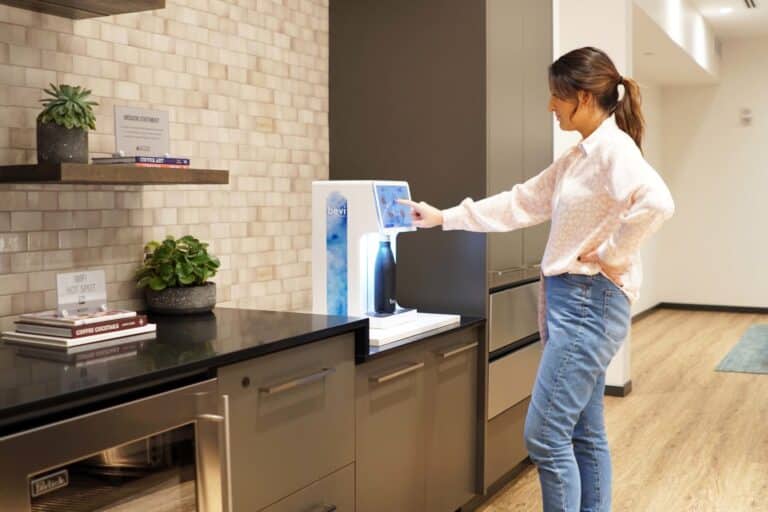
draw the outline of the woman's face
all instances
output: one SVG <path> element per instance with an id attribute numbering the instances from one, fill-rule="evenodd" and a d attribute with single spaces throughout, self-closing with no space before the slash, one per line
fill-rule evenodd
<path id="1" fill-rule="evenodd" d="M 574 117 L 574 113 L 577 109 L 578 101 L 574 99 L 575 100 L 562 99 L 553 94 L 551 94 L 550 100 L 548 106 L 549 110 L 554 113 L 559 123 L 560 128 L 565 131 L 569 131 L 576 130 L 574 123 L 578 114 Z"/>

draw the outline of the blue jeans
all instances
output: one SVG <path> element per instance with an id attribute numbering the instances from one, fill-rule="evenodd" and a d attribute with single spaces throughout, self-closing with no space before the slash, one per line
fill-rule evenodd
<path id="1" fill-rule="evenodd" d="M 525 440 L 530 457 L 538 469 L 545 512 L 609 512 L 611 505 L 611 463 L 604 422 L 603 398 L 606 368 L 628 333 L 630 321 L 630 303 L 625 294 L 602 274 L 593 275 L 563 274 L 545 278 L 548 338 L 539 367 L 525 424 Z"/>

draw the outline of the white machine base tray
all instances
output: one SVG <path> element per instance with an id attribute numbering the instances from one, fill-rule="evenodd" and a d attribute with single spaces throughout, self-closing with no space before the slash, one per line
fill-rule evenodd
<path id="1" fill-rule="evenodd" d="M 373 346 L 380 346 L 441 327 L 460 323 L 460 315 L 438 314 L 418 312 L 414 320 L 385 329 L 381 329 L 369 328 L 369 343 Z"/>
<path id="2" fill-rule="evenodd" d="M 398 306 L 396 310 L 393 314 L 384 314 L 368 313 L 369 325 L 371 329 L 383 330 L 387 330 L 393 327 L 416 320 L 417 316 L 417 309 L 402 308 Z"/>

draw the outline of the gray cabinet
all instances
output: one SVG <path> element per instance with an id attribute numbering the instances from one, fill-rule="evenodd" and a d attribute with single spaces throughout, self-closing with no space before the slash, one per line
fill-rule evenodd
<path id="1" fill-rule="evenodd" d="M 354 462 L 354 335 L 347 334 L 225 367 L 219 370 L 219 392 L 230 396 L 230 424 L 233 504 L 235 510 L 258 511 L 330 474 Z"/>
<path id="2" fill-rule="evenodd" d="M 531 396 L 543 350 L 542 343 L 535 342 L 496 359 L 489 364 L 488 380 L 489 384 L 487 419 L 490 420 L 526 398 Z"/>
<path id="3" fill-rule="evenodd" d="M 485 482 L 493 484 L 515 470 L 528 456 L 524 440 L 524 428 L 530 397 L 526 399 L 496 416 L 488 422 L 486 438 L 486 461 L 484 466 Z"/>
<path id="4" fill-rule="evenodd" d="M 522 70 L 525 57 L 523 45 L 524 21 L 520 13 L 520 2 L 511 2 L 504 0 L 486 0 L 486 56 L 488 68 L 486 72 L 487 118 L 487 130 L 486 195 L 493 195 L 510 189 L 516 184 L 524 181 L 523 168 L 524 144 L 524 87 Z M 490 271 L 519 268 L 523 265 L 523 231 L 488 234 L 488 263 Z"/>
<path id="5" fill-rule="evenodd" d="M 433 343 L 427 349 L 425 377 L 427 381 L 427 449 L 426 512 L 453 512 L 473 498 L 477 490 L 477 469 L 478 382 L 478 354 L 480 343 L 478 331 L 470 330 L 445 336 Z"/>
<path id="6" fill-rule="evenodd" d="M 552 116 L 547 111 L 549 96 L 546 67 L 552 60 L 551 32 L 552 23 L 551 4 L 537 0 L 486 0 L 487 110 L 487 194 L 491 195 L 510 189 L 516 184 L 535 176 L 552 162 Z M 549 222 L 541 225 L 507 233 L 495 233 L 488 235 L 489 271 L 499 271 L 540 264 L 549 231 Z"/>
<path id="7" fill-rule="evenodd" d="M 489 351 L 493 351 L 504 347 L 516 341 L 538 332 L 538 322 L 537 307 L 541 284 L 537 281 L 490 294 L 489 314 Z"/>
<path id="8" fill-rule="evenodd" d="M 354 512 L 355 508 L 354 497 L 354 465 L 352 464 L 318 481 L 273 505 L 264 510 L 264 512 Z"/>
<path id="9" fill-rule="evenodd" d="M 357 366 L 355 389 L 356 399 L 356 496 L 357 510 L 361 512 L 423 512 L 425 508 L 426 458 L 425 444 L 427 423 L 425 366 L 426 362 L 426 352 L 420 348 L 414 348 Z"/>
<path id="10" fill-rule="evenodd" d="M 480 329 L 467 329 L 438 337 L 416 346 L 358 366 L 356 377 L 356 484 L 357 508 L 358 512 L 453 512 L 472 499 L 477 490 L 478 352 L 482 346 Z"/>
<path id="11" fill-rule="evenodd" d="M 525 28 L 523 32 L 523 52 L 524 58 L 522 70 L 523 94 L 523 143 L 522 180 L 524 181 L 536 175 L 552 163 L 553 157 L 553 121 L 551 113 L 546 110 L 550 96 L 546 68 L 553 59 L 552 38 L 553 16 L 551 2 L 542 2 L 538 0 L 527 0 L 515 3 L 519 6 Z M 523 265 L 528 266 L 541 264 L 550 229 L 550 222 L 523 229 Z M 496 14 L 490 11 L 489 15 Z"/>

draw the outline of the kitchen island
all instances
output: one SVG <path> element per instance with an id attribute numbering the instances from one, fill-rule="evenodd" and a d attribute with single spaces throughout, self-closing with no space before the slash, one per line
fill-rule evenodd
<path id="1" fill-rule="evenodd" d="M 277 512 L 330 503 L 338 510 L 385 511 L 388 501 L 370 496 L 394 496 L 401 510 L 453 512 L 476 494 L 480 383 L 477 350 L 483 348 L 484 320 L 464 317 L 459 325 L 446 327 L 382 347 L 369 347 L 367 319 L 297 313 L 216 308 L 211 314 L 185 317 L 153 316 L 149 320 L 157 324 L 157 339 L 143 342 L 134 353 L 86 363 L 50 361 L 26 355 L 18 346 L 0 344 L 0 471 L 5 477 L 0 487 L 2 496 L 26 495 L 32 481 L 55 497 L 62 477 L 51 471 L 99 451 L 112 452 L 115 446 L 163 436 L 164 429 L 175 428 L 173 436 L 190 438 L 191 453 L 197 453 L 197 500 L 219 511 L 234 503 L 235 509 Z M 439 482 L 427 475 L 461 480 L 461 491 L 445 499 L 445 493 L 435 491 Z M 49 458 L 38 467 L 28 461 L 14 465 L 20 448 Z M 121 442 L 100 439 L 145 424 L 146 434 L 126 434 Z M 412 475 L 415 480 L 402 489 L 390 471 Z M 173 470 L 194 482 L 194 469 Z M 89 447 L 82 453 L 73 451 L 81 440 Z M 27 497 L 10 503 L 18 509 Z M 213 438 L 215 450 L 202 442 Z M 189 420 L 173 419 L 183 412 Z M 95 423 L 99 417 L 109 418 L 107 422 Z M 45 438 L 45 431 L 60 433 Z M 55 442 L 66 435 L 67 443 Z"/>

